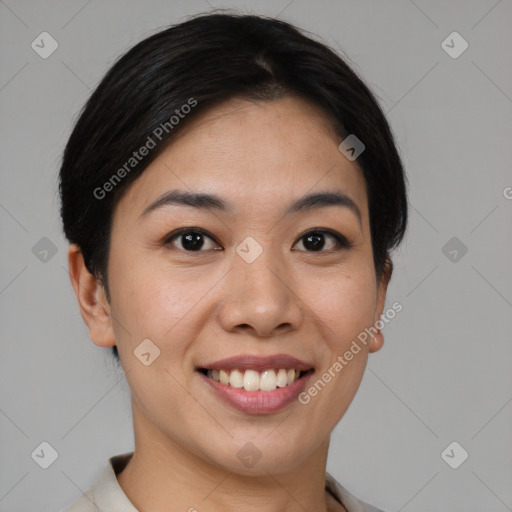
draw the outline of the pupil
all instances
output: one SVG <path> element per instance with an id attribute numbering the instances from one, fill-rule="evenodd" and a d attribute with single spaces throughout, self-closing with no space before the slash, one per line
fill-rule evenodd
<path id="1" fill-rule="evenodd" d="M 202 239 L 202 235 L 197 233 L 189 233 L 191 234 L 182 235 L 183 239 L 182 244 L 185 249 L 196 250 L 200 249 L 204 242 Z"/>
<path id="2" fill-rule="evenodd" d="M 307 248 L 308 244 L 312 250 L 320 250 L 324 247 L 325 241 L 322 234 L 312 234 L 314 235 L 309 235 L 306 237 L 306 241 L 305 245 Z"/>

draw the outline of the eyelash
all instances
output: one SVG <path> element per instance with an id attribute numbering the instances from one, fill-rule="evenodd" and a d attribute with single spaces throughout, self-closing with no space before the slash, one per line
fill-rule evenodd
<path id="1" fill-rule="evenodd" d="M 300 236 L 296 243 L 311 234 L 319 234 L 331 236 L 335 241 L 337 246 L 333 249 L 327 250 L 322 249 L 318 251 L 301 250 L 300 252 L 319 253 L 331 253 L 335 251 L 350 249 L 353 245 L 346 239 L 347 238 L 334 230 L 323 228 L 314 228 L 309 230 Z M 206 231 L 200 228 L 189 228 L 182 228 L 169 234 L 163 241 L 163 245 L 166 246 L 170 245 L 174 240 L 183 235 L 188 234 L 198 234 L 203 236 L 209 238 L 217 244 L 221 245 L 215 238 Z M 192 254 L 196 253 L 207 252 L 207 250 L 200 249 L 196 251 L 191 251 L 184 249 L 179 249 Z"/>

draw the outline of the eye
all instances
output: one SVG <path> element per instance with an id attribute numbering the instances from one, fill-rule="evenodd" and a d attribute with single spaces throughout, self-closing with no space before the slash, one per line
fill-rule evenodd
<path id="1" fill-rule="evenodd" d="M 164 241 L 164 245 L 168 245 L 171 244 L 178 248 L 188 252 L 203 252 L 207 250 L 214 250 L 219 248 L 219 244 L 209 235 L 204 230 L 196 228 L 193 229 L 189 228 L 183 228 L 170 234 Z M 213 243 L 213 247 L 207 247 L 208 245 L 207 240 Z"/>
<path id="2" fill-rule="evenodd" d="M 309 231 L 300 237 L 299 242 L 302 242 L 307 252 L 331 252 L 328 250 L 336 250 L 347 249 L 352 246 L 344 236 L 337 232 L 332 230 L 315 228 L 315 229 Z M 323 251 L 327 244 L 327 250 Z M 330 243 L 325 241 L 330 239 Z"/>

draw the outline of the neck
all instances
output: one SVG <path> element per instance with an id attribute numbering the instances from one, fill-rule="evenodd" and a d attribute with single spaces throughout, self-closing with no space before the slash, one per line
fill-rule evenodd
<path id="1" fill-rule="evenodd" d="M 257 474 L 241 474 L 230 470 L 184 448 L 182 444 L 172 441 L 146 419 L 132 402 L 134 417 L 135 449 L 132 457 L 125 468 L 117 476 L 119 484 L 130 500 L 140 512 L 159 510 L 230 512 L 244 508 L 258 512 L 291 512 L 309 510 L 324 512 L 345 509 L 325 492 L 325 473 L 329 443 L 329 437 L 306 459 L 288 471 L 274 472 L 267 470 Z"/>

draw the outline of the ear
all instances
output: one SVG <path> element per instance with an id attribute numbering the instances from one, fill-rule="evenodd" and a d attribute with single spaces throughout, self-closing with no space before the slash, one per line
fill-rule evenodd
<path id="1" fill-rule="evenodd" d="M 373 320 L 373 326 L 379 320 L 384 310 L 387 289 L 393 270 L 393 265 L 391 260 L 387 257 L 385 264 L 385 268 L 381 276 L 377 285 L 377 302 L 374 319 Z M 375 352 L 381 349 L 384 343 L 384 338 L 380 328 L 377 334 L 373 337 L 369 347 L 369 353 Z"/>
<path id="2" fill-rule="evenodd" d="M 71 281 L 74 290 L 78 301 L 82 317 L 89 329 L 90 338 L 98 346 L 107 348 L 114 346 L 116 342 L 112 325 L 110 306 L 107 300 L 103 286 L 86 268 L 81 250 L 76 244 L 72 244 L 68 251 L 68 262 Z"/>

